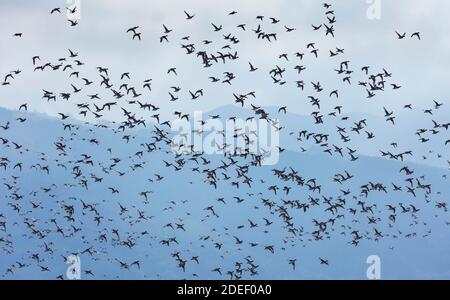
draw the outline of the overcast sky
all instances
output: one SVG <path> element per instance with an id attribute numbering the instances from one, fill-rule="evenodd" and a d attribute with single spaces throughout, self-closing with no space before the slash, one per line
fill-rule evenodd
<path id="1" fill-rule="evenodd" d="M 8 87 L 0 87 L 0 106 L 15 109 L 22 103 L 28 102 L 31 110 L 55 115 L 58 111 L 77 114 L 73 104 L 88 101 L 81 96 L 72 99 L 70 104 L 59 101 L 50 105 L 42 99 L 42 88 L 56 92 L 71 92 L 70 83 L 81 86 L 81 81 L 69 78 L 67 72 L 33 72 L 31 57 L 38 54 L 44 62 L 56 64 L 58 58 L 67 56 L 69 48 L 79 53 L 79 58 L 86 64 L 80 68 L 81 76 L 97 80 L 96 66 L 108 66 L 113 80 L 117 85 L 120 74 L 127 71 L 131 72 L 131 85 L 141 86 L 144 79 L 153 78 L 153 92 L 144 99 L 171 112 L 175 109 L 186 111 L 201 110 L 207 111 L 228 104 L 234 104 L 233 92 L 240 93 L 256 91 L 258 105 L 287 105 L 290 112 L 307 115 L 312 110 L 306 97 L 312 92 L 299 93 L 293 84 L 298 78 L 292 68 L 287 75 L 288 85 L 281 87 L 273 84 L 267 72 L 276 65 L 291 66 L 296 63 L 293 52 L 306 52 L 306 43 L 315 42 L 320 50 L 318 61 L 309 54 L 302 63 L 308 68 L 301 77 L 307 82 L 320 81 L 327 92 L 340 89 L 340 103 L 344 105 L 346 112 L 361 112 L 377 115 L 383 114 L 382 107 L 388 103 L 390 108 L 399 110 L 406 103 L 412 103 L 420 110 L 431 107 L 433 98 L 445 103 L 448 92 L 448 71 L 450 67 L 450 37 L 447 33 L 450 23 L 447 14 L 450 9 L 450 2 L 443 0 L 424 1 L 418 0 L 381 1 L 380 19 L 372 20 L 367 17 L 368 4 L 363 0 L 331 1 L 337 19 L 335 39 L 324 36 L 324 32 L 313 32 L 311 25 L 325 22 L 324 10 L 319 1 L 310 0 L 294 1 L 259 1 L 255 0 L 239 1 L 163 0 L 159 1 L 131 0 L 100 0 L 78 1 L 81 7 L 79 25 L 70 28 L 65 13 L 66 1 L 10 1 L 0 0 L 0 77 L 17 68 L 23 71 Z M 230 33 L 237 36 L 241 42 L 236 46 L 240 59 L 224 66 L 203 69 L 194 55 L 186 56 L 180 47 L 181 37 L 189 35 L 198 50 L 205 49 L 216 50 L 225 44 L 221 34 Z M 356 88 L 357 81 L 362 80 L 360 68 L 369 64 L 378 73 L 383 67 L 394 73 L 392 81 L 402 86 L 400 92 L 388 90 L 375 100 L 367 101 L 364 89 Z M 278 41 L 269 43 L 257 39 L 251 30 L 257 26 L 257 14 L 282 20 L 274 26 L 266 20 L 263 26 L 266 31 L 280 32 Z M 342 82 L 333 70 L 338 67 L 340 61 L 349 59 L 355 72 L 351 88 Z M 208 76 L 223 77 L 222 71 L 233 71 L 237 77 L 232 86 L 209 83 Z M 176 103 L 169 103 L 168 87 L 173 85 L 181 86 L 185 92 Z M 409 33 L 421 31 L 422 41 L 413 39 L 397 40 L 395 30 Z M 125 29 L 137 25 L 141 27 L 143 41 L 133 41 Z M 194 90 L 205 88 L 205 97 L 198 101 L 191 101 L 187 90 Z M 173 30 L 169 37 L 169 43 L 159 44 L 163 23 Z M 345 55 L 336 59 L 329 59 L 328 50 L 336 47 L 345 48 Z M 224 29 L 218 33 L 213 32 L 211 22 L 223 25 Z M 259 72 L 248 73 L 248 60 L 259 68 Z M 166 74 L 169 67 L 177 67 L 178 77 Z M 63 14 L 50 15 L 50 9 L 61 6 Z M 183 9 L 197 16 L 191 21 L 186 21 Z M 288 52 L 290 60 L 289 65 L 277 57 Z M 329 101 L 326 94 L 323 106 L 332 108 L 336 103 Z M 215 40 L 212 46 L 204 46 L 200 43 L 205 39 Z M 284 33 L 283 25 L 298 29 L 291 33 Z M 244 32 L 235 25 L 246 23 L 248 31 Z M 21 39 L 11 36 L 17 32 L 24 33 Z M 227 16 L 232 9 L 238 11 L 237 15 Z M 440 113 L 448 113 L 448 108 L 444 108 Z M 94 93 L 95 89 L 90 89 L 86 93 Z M 115 118 L 114 112 L 108 117 Z"/>

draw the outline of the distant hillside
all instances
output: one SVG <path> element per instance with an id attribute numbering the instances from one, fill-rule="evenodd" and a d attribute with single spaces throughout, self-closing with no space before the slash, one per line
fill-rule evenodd
<path id="1" fill-rule="evenodd" d="M 32 253 L 46 253 L 37 264 L 3 275 L 7 278 L 55 277 L 66 272 L 67 265 L 62 257 L 73 253 L 80 254 L 83 270 L 90 270 L 99 278 L 115 278 L 126 274 L 127 278 L 194 278 L 192 273 L 207 279 L 227 278 L 226 270 L 234 270 L 236 261 L 243 261 L 250 255 L 258 267 L 258 276 L 245 271 L 242 276 L 249 279 L 338 278 L 366 279 L 367 256 L 374 254 L 382 258 L 382 278 L 450 278 L 447 253 L 450 249 L 448 214 L 435 207 L 436 201 L 446 201 L 449 195 L 448 182 L 443 176 L 448 170 L 360 155 L 356 163 L 314 149 L 300 154 L 294 145 L 283 152 L 277 165 L 250 169 L 251 186 L 244 184 L 232 168 L 228 173 L 233 179 L 225 180 L 219 167 L 227 160 L 221 155 L 205 156 L 211 164 L 196 163 L 185 156 L 187 166 L 178 171 L 165 165 L 164 161 L 175 163 L 173 154 L 162 151 L 147 152 L 144 144 L 152 141 L 152 126 L 123 133 L 66 120 L 62 122 L 77 124 L 70 130 L 64 129 L 61 121 L 42 115 L 0 109 L 0 123 L 11 122 L 10 129 L 0 131 L 0 136 L 23 146 L 19 152 L 10 145 L 0 145 L 1 157 L 8 157 L 11 163 L 4 169 L 0 169 L 0 210 L 5 217 L 9 233 L 13 235 L 13 244 L 2 243 L 3 256 L 0 262 L 0 273 L 18 261 L 32 261 Z M 374 206 L 373 217 L 383 219 L 377 224 L 368 224 L 367 216 L 359 212 L 354 216 L 345 209 L 335 213 L 324 212 L 323 196 L 336 200 L 347 190 L 346 207 L 358 208 L 358 200 Z M 306 187 L 275 177 L 273 169 L 290 171 L 290 166 L 307 181 L 313 179 L 322 186 L 320 195 Z M 398 171 L 405 165 L 414 170 L 413 177 L 433 186 L 429 196 L 419 189 L 415 198 L 405 191 L 407 176 Z M 400 203 L 421 209 L 415 216 L 398 211 L 396 224 L 390 228 L 385 205 Z M 310 234 L 316 229 L 312 219 L 327 220 L 341 214 L 346 218 L 335 220 L 335 226 L 329 224 L 323 240 L 315 241 Z M 308 197 L 319 198 L 320 206 L 311 206 L 307 212 L 285 205 L 283 201 L 295 200 L 308 204 Z M 286 207 L 298 232 L 294 235 L 289 233 L 277 210 L 281 205 Z M 389 192 L 371 192 L 367 198 L 361 195 L 361 186 L 370 183 L 384 183 Z M 206 170 L 210 170 L 217 167 L 218 184 L 216 189 L 207 182 Z M 341 184 L 333 180 L 333 175 L 346 171 L 355 177 Z M 353 230 L 358 230 L 364 237 L 357 247 L 350 245 Z M 125 258 L 129 264 L 139 259 L 141 267 L 120 268 L 118 261 Z M 283 122 L 301 127 L 301 118 L 288 114 Z M 173 256 L 174 251 L 187 261 L 184 273 Z M 30 233 L 32 228 L 39 228 L 47 238 L 40 239 Z M 208 114 L 238 114 L 229 107 Z M 297 258 L 297 271 L 288 271 L 290 258 Z M 275 205 L 272 210 L 262 204 L 262 199 L 271 199 Z M 327 257 L 331 266 L 319 265 L 317 257 Z M 73 221 L 67 220 L 68 205 L 74 207 Z M 59 140 L 66 145 L 66 156 L 55 145 Z M 393 193 L 391 183 L 403 186 L 403 192 Z M 167 246 L 160 242 L 175 236 L 178 241 Z M 82 207 L 90 204 L 102 218 L 96 221 L 94 211 Z M 76 177 L 73 165 L 79 165 L 83 175 Z M 267 188 L 272 184 L 280 187 L 276 195 Z M 374 227 L 385 236 L 376 242 Z M 14 121 L 19 115 L 27 118 L 23 124 Z M 224 273 L 211 272 L 219 263 Z M 48 166 L 49 174 L 39 169 L 38 164 Z M 51 267 L 49 272 L 42 272 L 38 265 Z M 199 256 L 200 264 L 190 260 L 191 256 Z M 89 155 L 92 165 L 86 163 L 83 154 Z M 239 189 L 231 185 L 231 181 L 240 181 Z M 256 228 L 250 228 L 248 219 L 258 224 Z M 274 254 L 263 247 L 274 245 Z M 87 188 L 80 185 L 80 179 L 87 180 Z M 273 221 L 272 225 L 266 227 L 264 218 Z M 91 254 L 84 250 L 92 246 L 96 251 Z M 291 187 L 288 195 L 281 189 L 285 186 Z M 10 240 L 4 233 L 0 230 L 0 238 Z M 216 216 L 206 209 L 213 205 Z M 21 172 L 13 165 L 23 163 Z M 14 193 L 24 197 L 14 201 Z M 233 236 L 238 236 L 243 242 L 238 244 Z M 175 226 L 182 222 L 186 231 Z M 147 200 L 140 193 L 149 191 Z M 13 204 L 20 205 L 20 211 L 14 210 Z M 131 136 L 128 144 L 124 138 L 125 134 Z M 115 157 L 123 158 L 120 162 L 113 163 Z M 119 193 L 112 193 L 109 187 L 117 189 Z M 226 203 L 217 202 L 217 198 L 223 198 Z M 11 176 L 20 176 L 15 183 Z M 127 247 L 127 240 L 136 245 Z M 120 233 L 118 239 L 112 229 Z M 240 158 L 237 166 L 245 163 Z M 31 202 L 40 206 L 33 209 Z M 82 233 L 73 232 L 82 227 Z M 59 225 L 63 233 L 56 232 Z M 10 191 L 6 185 L 15 186 Z M 166 227 L 170 222 L 175 228 Z M 120 205 L 127 209 L 122 213 Z"/>

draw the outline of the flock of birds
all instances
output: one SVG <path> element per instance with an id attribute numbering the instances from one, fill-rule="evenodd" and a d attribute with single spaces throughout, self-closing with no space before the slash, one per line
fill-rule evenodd
<path id="1" fill-rule="evenodd" d="M 2 87 L 10 89 L 22 72 L 61 72 L 69 78 L 64 92 L 42 89 L 42 101 L 48 105 L 61 101 L 71 104 L 78 113 L 78 118 L 71 118 L 68 112 L 59 112 L 63 135 L 55 137 L 48 154 L 34 151 L 32 144 L 20 143 L 14 131 L 28 121 L 26 113 L 31 105 L 23 102 L 16 107 L 24 115 L 10 120 L 3 120 L 0 129 L 0 169 L 2 173 L 0 224 L 0 244 L 3 258 L 17 253 L 16 240 L 25 239 L 30 245 L 16 261 L 3 267 L 2 276 L 13 279 L 20 270 L 36 268 L 45 276 L 57 273 L 56 278 L 65 279 L 64 271 L 55 267 L 55 261 L 67 262 L 69 255 L 78 255 L 87 260 L 82 269 L 84 278 L 100 278 L 108 275 L 95 268 L 98 261 L 108 261 L 112 267 L 122 271 L 139 270 L 144 273 L 152 273 L 143 267 L 150 258 L 141 252 L 151 252 L 151 248 L 162 247 L 174 263 L 166 267 L 177 270 L 177 277 L 208 277 L 213 274 L 232 279 L 248 278 L 259 274 L 262 269 L 251 252 L 258 247 L 268 255 L 282 255 L 288 269 L 295 272 L 301 265 L 302 257 L 284 257 L 283 252 L 290 248 L 300 247 L 341 236 L 354 248 L 365 242 L 430 236 L 424 206 L 430 206 L 436 217 L 448 218 L 448 205 L 443 195 L 428 182 L 425 174 L 418 174 L 404 159 L 417 155 L 411 150 L 396 152 L 397 143 L 388 145 L 389 149 L 381 151 L 380 156 L 402 163 L 394 182 L 375 182 L 370 180 L 370 174 L 356 174 L 346 170 L 330 176 L 330 182 L 307 176 L 301 165 L 263 166 L 266 153 L 254 154 L 248 150 L 252 134 L 236 129 L 235 137 L 244 139 L 247 148 L 233 149 L 227 144 L 217 145 L 226 155 L 210 157 L 202 152 L 182 152 L 190 142 L 178 144 L 172 140 L 171 121 L 164 118 L 159 105 L 145 101 L 152 93 L 152 78 L 133 84 L 130 70 L 115 77 L 108 66 L 96 66 L 97 78 L 91 78 L 79 68 L 88 64 L 77 51 L 69 50 L 66 57 L 46 61 L 39 55 L 31 57 L 29 69 L 11 71 L 3 77 Z M 302 129 L 288 134 L 299 146 L 302 152 L 308 152 L 306 145 L 310 142 L 328 155 L 357 164 L 360 157 L 356 146 L 350 147 L 353 136 L 365 136 L 369 144 L 376 136 L 367 119 L 355 119 L 346 115 L 344 106 L 338 103 L 332 112 L 324 112 L 320 105 L 325 101 L 340 101 L 340 89 L 331 90 L 319 81 L 306 82 L 302 76 L 309 67 L 302 62 L 307 55 L 317 60 L 326 55 L 338 61 L 334 71 L 338 82 L 359 89 L 369 99 L 376 98 L 387 89 L 398 90 L 402 88 L 387 69 L 374 70 L 368 65 L 355 69 L 345 55 L 344 48 L 320 49 L 315 42 L 307 43 L 305 48 L 293 54 L 281 53 L 271 69 L 265 70 L 239 56 L 239 47 L 243 39 L 258 39 L 270 44 L 296 32 L 296 28 L 286 25 L 280 19 L 259 15 L 253 21 L 236 25 L 237 31 L 229 34 L 225 25 L 210 23 L 210 38 L 194 43 L 194 36 L 184 36 L 179 43 L 182 53 L 204 68 L 206 74 L 219 65 L 226 66 L 236 60 L 248 66 L 248 73 L 267 72 L 268 79 L 276 86 L 294 85 L 311 104 L 311 123 L 318 128 L 314 132 Z M 208 190 L 218 195 L 232 193 L 232 197 L 219 196 L 199 211 L 194 211 L 196 194 L 190 199 L 180 191 L 179 199 L 168 199 L 163 194 L 156 196 L 157 186 L 181 174 L 187 174 L 189 180 L 202 180 L 195 183 L 198 193 Z M 256 92 L 250 90 L 229 95 L 238 108 L 251 113 L 248 119 L 265 119 L 278 131 L 286 130 L 276 119 L 290 110 L 282 105 L 273 113 L 258 105 Z M 445 104 L 433 99 L 423 115 L 430 117 L 430 127 L 418 129 L 413 133 L 421 144 L 446 135 L 450 122 L 433 120 L 433 113 Z M 190 100 L 201 101 L 208 96 L 208 88 L 187 88 L 181 83 L 167 88 L 167 102 Z M 336 32 L 337 17 L 332 5 L 324 3 L 324 20 L 310 29 L 327 38 L 334 39 Z M 124 180 L 147 176 L 152 172 L 156 174 L 146 178 L 146 185 L 134 192 L 135 199 L 121 198 L 128 186 L 119 185 Z M 232 85 L 238 74 L 227 72 L 222 75 L 206 75 L 215 89 L 220 84 Z M 139 42 L 146 38 L 140 25 L 124 29 L 124 39 Z M 161 46 L 173 41 L 174 28 L 162 23 L 162 33 L 158 38 Z M 52 178 L 56 182 L 30 190 L 22 178 L 31 175 L 37 182 Z M 112 111 L 120 111 L 123 117 L 120 122 L 86 122 L 82 125 L 77 119 L 105 120 Z M 246 205 L 255 213 L 235 215 L 243 220 L 237 225 L 226 221 L 234 211 Z M 387 126 L 395 125 L 398 120 L 396 113 L 381 104 Z M 218 255 L 218 260 L 204 258 L 195 252 L 195 244 L 207 252 Z M 322 131 L 323 125 L 333 119 L 340 123 L 334 132 Z M 190 112 L 172 111 L 175 118 L 192 122 Z M 209 265 L 210 273 L 197 274 L 191 271 L 199 264 Z M 317 264 L 326 267 L 333 264 L 332 258 L 317 256 Z M 450 141 L 443 139 L 440 156 L 447 168 L 450 163 L 443 158 Z M 196 22 L 196 13 L 184 11 L 185 22 Z M 171 65 L 164 75 L 177 76 L 180 70 Z M 146 130 L 145 141 L 138 140 L 136 129 Z M 154 156 L 163 157 L 159 171 L 152 160 Z M 79 241 L 77 250 L 65 248 L 70 241 Z M 204 226 L 209 233 L 195 237 L 199 226 Z M 298 77 L 294 83 L 284 78 L 290 71 Z M 118 144 L 126 146 L 126 154 L 115 152 Z M 108 131 L 115 144 L 101 140 Z M 63 14 L 62 8 L 53 8 L 50 15 Z M 399 221 L 406 222 L 408 230 L 397 228 Z M 14 33 L 14 38 L 26 38 L 26 33 Z M 408 36 L 421 40 L 421 34 L 416 32 Z M 398 39 L 404 39 L 408 34 L 396 32 Z M 79 21 L 69 20 L 70 27 L 76 27 Z M 237 11 L 228 14 L 231 24 Z M 413 110 L 412 104 L 405 103 L 404 109 Z M 211 119 L 221 119 L 222 115 L 212 115 Z M 280 157 L 287 150 L 279 147 Z M 338 186 L 334 193 L 328 192 L 333 186 Z M 74 15 L 77 7 L 68 9 Z M 109 200 L 101 199 L 107 192 Z M 356 182 L 360 188 L 350 187 Z M 273 231 L 271 239 L 265 238 Z M 226 259 L 232 264 L 222 264 Z"/>

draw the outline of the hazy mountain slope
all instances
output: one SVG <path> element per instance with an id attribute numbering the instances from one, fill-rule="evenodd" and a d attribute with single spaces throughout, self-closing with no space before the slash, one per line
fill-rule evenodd
<path id="1" fill-rule="evenodd" d="M 0 171 L 3 183 L 11 184 L 11 176 L 19 176 L 17 194 L 24 196 L 19 200 L 12 199 L 11 192 L 2 184 L 0 207 L 11 237 L 0 235 L 4 239 L 13 240 L 13 244 L 2 243 L 4 254 L 0 264 L 1 271 L 18 261 L 29 261 L 32 254 L 44 251 L 47 255 L 36 264 L 4 275 L 8 278 L 55 277 L 66 272 L 67 266 L 64 262 L 63 256 L 84 251 L 90 245 L 96 249 L 92 255 L 86 253 L 80 254 L 83 270 L 90 270 L 99 278 L 112 278 L 126 276 L 130 278 L 191 278 L 193 273 L 203 278 L 226 278 L 225 270 L 233 270 L 236 261 L 244 261 L 250 254 L 258 268 L 259 275 L 252 276 L 247 272 L 242 273 L 244 278 L 365 278 L 367 256 L 375 254 L 382 258 L 382 278 L 448 278 L 449 227 L 444 224 L 450 220 L 447 212 L 435 207 L 436 201 L 445 201 L 449 195 L 448 182 L 442 176 L 446 170 L 418 165 L 408 164 L 416 177 L 424 175 L 422 182 L 432 184 L 432 194 L 426 198 L 421 190 L 415 199 L 405 192 L 393 193 L 390 182 L 403 186 L 406 176 L 398 172 L 404 163 L 360 156 L 356 163 L 319 152 L 298 153 L 290 151 L 283 152 L 277 165 L 251 169 L 248 174 L 253 180 L 251 187 L 241 183 L 240 188 L 233 187 L 229 181 L 219 179 L 217 189 L 205 183 L 206 174 L 192 172 L 193 163 L 179 171 L 165 167 L 163 160 L 171 161 L 173 154 L 161 152 L 144 153 L 142 159 L 134 155 L 140 144 L 149 141 L 150 128 L 133 131 L 129 144 L 110 130 L 81 124 L 71 141 L 67 141 L 67 158 L 56 150 L 54 144 L 60 136 L 67 134 L 60 121 L 40 115 L 20 113 L 28 118 L 25 123 L 11 125 L 10 130 L 0 132 L 1 137 L 11 139 L 29 149 L 21 154 L 9 147 L 1 146 L 1 157 L 9 157 L 11 165 Z M 346 197 L 349 206 L 354 208 L 359 200 L 378 205 L 374 214 L 384 220 L 378 225 L 368 225 L 366 216 L 359 214 L 353 216 L 343 210 L 339 212 L 346 217 L 327 229 L 330 240 L 313 241 L 310 234 L 315 228 L 311 219 L 327 220 L 335 215 L 323 211 L 323 206 L 310 208 L 305 214 L 301 209 L 291 209 L 292 222 L 304 231 L 303 236 L 289 234 L 277 211 L 261 205 L 261 199 L 272 199 L 278 205 L 283 205 L 282 200 L 296 200 L 307 203 L 309 196 L 320 198 L 318 193 L 309 191 L 307 187 L 290 184 L 274 177 L 272 169 L 282 169 L 289 166 L 298 171 L 305 180 L 315 178 L 322 186 L 321 194 L 336 199 L 348 188 L 352 193 Z M 83 153 L 89 153 L 95 165 L 82 165 L 84 176 L 92 175 L 103 178 L 100 184 L 88 179 L 88 189 L 81 187 L 73 175 L 68 162 L 80 159 Z M 399 213 L 394 227 L 390 229 L 384 205 L 397 203 L 414 204 L 420 210 L 415 218 L 409 213 Z M 384 182 L 390 193 L 371 192 L 366 199 L 360 196 L 360 186 L 369 182 Z M 332 176 L 345 170 L 356 177 L 342 184 L 332 182 Z M 177 267 L 177 263 L 170 254 L 178 250 L 187 261 L 186 273 Z M 123 158 L 109 175 L 103 172 L 110 156 Z M 49 234 L 43 239 L 36 238 L 23 221 L 35 223 L 35 227 Z M 49 166 L 50 174 L 31 168 L 42 157 L 39 152 L 46 153 L 44 164 Z M 358 230 L 367 236 L 355 247 L 350 245 L 352 230 Z M 121 269 L 117 260 L 126 257 L 128 264 L 140 259 L 140 268 Z M 84 210 L 81 200 L 94 206 L 103 218 L 97 226 L 94 213 Z M 0 110 L 2 122 L 15 119 L 18 113 Z M 64 204 L 74 207 L 74 221 L 66 221 Z M 288 259 L 297 258 L 297 270 L 288 272 Z M 177 236 L 178 244 L 162 245 L 159 241 Z M 374 242 L 373 227 L 383 232 L 384 238 Z M 186 230 L 166 228 L 165 224 L 183 223 Z M 222 156 L 208 156 L 212 164 L 221 165 Z M 277 196 L 266 188 L 273 183 L 280 186 Z M 330 266 L 319 265 L 317 257 L 326 257 L 330 262 Z M 130 166 L 142 162 L 143 168 L 131 173 Z M 138 193 L 150 190 L 148 203 Z M 11 167 L 19 161 L 23 163 L 23 172 Z M 56 231 L 56 224 L 63 224 L 64 237 Z M 291 185 L 291 191 L 287 196 L 280 187 Z M 212 272 L 219 264 L 223 272 L 222 276 Z M 130 248 L 123 244 L 128 238 L 136 244 Z M 200 265 L 188 259 L 195 255 L 199 255 Z M 274 245 L 274 255 L 263 248 L 268 245 Z M 265 227 L 263 217 L 272 220 L 274 224 Z M 214 206 L 216 217 L 206 210 L 207 206 Z M 38 265 L 49 266 L 50 272 L 42 272 Z M 14 211 L 10 203 L 20 204 L 20 211 Z M 250 229 L 248 219 L 257 223 L 258 227 Z M 83 229 L 81 233 L 74 233 L 70 225 Z M 117 229 L 122 237 L 115 239 L 112 229 Z M 31 209 L 30 201 L 41 204 L 39 208 Z M 238 246 L 232 236 L 237 236 L 244 242 Z M 108 187 L 119 189 L 119 194 L 112 194 Z M 127 208 L 127 213 L 121 214 L 119 204 Z M 91 144 L 88 139 L 98 139 L 99 145 Z M 406 234 L 415 232 L 417 237 L 405 238 Z M 98 240 L 101 234 L 106 234 L 107 241 Z M 138 218 L 138 211 L 142 212 L 147 220 Z M 55 253 L 45 252 L 45 243 Z M 43 187 L 51 188 L 50 193 L 41 192 Z M 145 231 L 149 234 L 140 236 L 133 233 Z M 232 197 L 239 197 L 244 200 L 240 204 Z M 227 204 L 216 202 L 222 196 Z M 165 178 L 158 181 L 154 174 L 158 174 Z M 214 243 L 222 244 L 221 249 L 214 248 Z M 117 171 L 128 173 L 119 178 Z M 248 242 L 258 242 L 257 246 L 251 247 Z M 209 236 L 209 240 L 198 240 L 203 236 Z M 69 169 L 57 165 L 59 161 Z"/>

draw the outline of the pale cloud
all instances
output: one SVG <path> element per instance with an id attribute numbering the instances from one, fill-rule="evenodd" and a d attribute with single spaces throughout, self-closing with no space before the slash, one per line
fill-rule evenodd
<path id="1" fill-rule="evenodd" d="M 161 0 L 157 1 L 133 0 L 81 0 L 81 25 L 70 29 L 64 16 L 48 15 L 52 7 L 64 7 L 65 1 L 0 1 L 0 56 L 2 60 L 0 67 L 0 76 L 20 67 L 25 73 L 9 88 L 0 88 L 0 97 L 14 101 L 2 101 L 0 105 L 16 109 L 16 104 L 25 100 L 32 103 L 31 107 L 36 110 L 53 114 L 60 110 L 75 113 L 73 106 L 67 103 L 47 104 L 40 99 L 41 88 L 45 87 L 60 92 L 70 88 L 68 79 L 61 75 L 38 74 L 31 71 L 31 57 L 38 54 L 45 60 L 54 60 L 67 54 L 67 48 L 75 49 L 86 63 L 82 69 L 86 76 L 95 77 L 95 66 L 109 66 L 113 76 L 117 77 L 122 72 L 131 71 L 137 86 L 145 78 L 153 78 L 155 90 L 146 101 L 152 101 L 169 110 L 176 108 L 191 111 L 197 109 L 209 110 L 233 102 L 232 93 L 253 90 L 258 92 L 260 105 L 288 104 L 292 112 L 305 113 L 302 105 L 295 105 L 304 100 L 294 88 L 275 88 L 267 75 L 268 69 L 283 63 L 277 57 L 282 53 L 292 54 L 297 51 L 304 51 L 307 43 L 315 41 L 320 48 L 322 56 L 320 60 L 306 59 L 304 63 L 308 65 L 305 81 L 321 80 L 328 90 L 336 86 L 342 89 L 350 111 L 380 114 L 379 107 L 361 101 L 365 94 L 338 84 L 332 70 L 337 62 L 324 57 L 335 46 L 344 47 L 356 70 L 367 63 L 377 69 L 385 67 L 394 72 L 395 78 L 405 87 L 399 95 L 387 94 L 394 106 L 400 106 L 401 100 L 408 99 L 415 104 L 424 106 L 433 99 L 446 97 L 446 76 L 450 63 L 450 40 L 445 29 L 450 27 L 448 19 L 445 15 L 450 9 L 450 3 L 444 0 L 422 1 L 390 1 L 382 0 L 381 20 L 367 20 L 366 11 L 369 5 L 363 0 L 332 1 L 337 17 L 337 35 L 335 40 L 324 38 L 322 33 L 313 32 L 310 26 L 324 21 L 323 8 L 317 0 L 289 1 L 285 0 L 267 1 L 252 0 L 242 1 Z M 204 70 L 192 56 L 185 56 L 179 46 L 179 39 L 185 35 L 190 35 L 200 49 L 200 40 L 212 38 L 220 41 L 221 33 L 214 35 L 210 22 L 224 25 L 224 32 L 237 34 L 242 42 L 238 45 L 240 61 L 212 70 Z M 276 28 L 282 38 L 270 45 L 255 38 L 250 29 L 256 27 L 255 15 L 273 16 L 282 20 L 282 24 Z M 186 90 L 205 86 L 209 94 L 201 104 L 193 103 L 187 99 L 175 104 L 167 102 L 167 85 L 183 85 Z M 238 78 L 232 87 L 222 86 L 218 89 L 209 84 L 207 77 L 219 74 L 224 70 L 236 72 Z M 409 32 L 422 31 L 423 43 L 409 39 L 401 42 L 396 40 L 395 30 Z M 125 33 L 125 29 L 135 25 L 142 26 L 143 42 L 134 42 Z M 158 39 L 162 32 L 162 23 L 173 29 L 169 44 L 160 45 Z M 249 60 L 262 69 L 260 74 L 249 77 L 247 71 Z M 179 67 L 180 75 L 176 80 L 165 75 L 167 70 L 171 66 Z M 290 35 L 283 34 L 282 25 L 296 27 L 297 31 Z M 183 10 L 197 14 L 193 22 L 186 22 Z M 240 23 L 247 23 L 247 33 L 242 33 L 235 26 Z M 24 38 L 20 40 L 10 37 L 16 31 L 24 32 Z M 228 18 L 227 13 L 233 10 L 240 12 L 235 16 Z"/>

